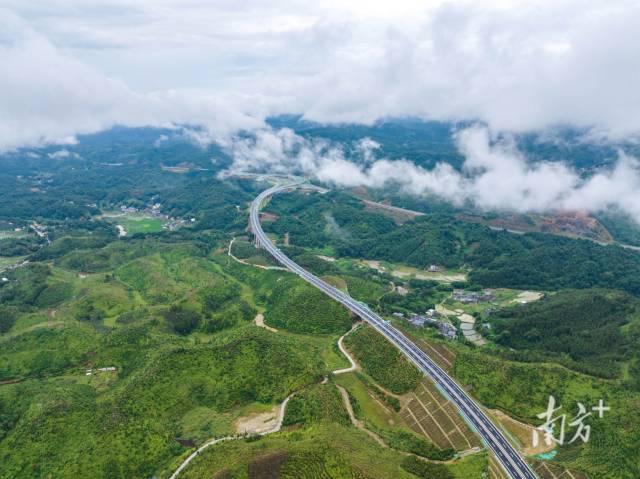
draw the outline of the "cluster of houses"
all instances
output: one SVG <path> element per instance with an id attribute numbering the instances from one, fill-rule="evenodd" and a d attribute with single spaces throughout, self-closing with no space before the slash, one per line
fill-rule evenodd
<path id="1" fill-rule="evenodd" d="M 457 335 L 457 330 L 456 326 L 448 322 L 439 320 L 440 314 L 433 309 L 430 309 L 426 311 L 425 315 L 411 314 L 406 320 L 413 325 L 417 327 L 423 327 L 427 324 L 437 328 L 442 336 L 451 340 L 456 339 Z M 405 314 L 397 312 L 392 315 L 399 318 L 405 319 Z"/>
<path id="2" fill-rule="evenodd" d="M 470 304 L 476 304 L 482 302 L 493 301 L 495 297 L 490 290 L 485 290 L 481 292 L 477 292 L 460 290 L 454 290 L 452 295 L 452 299 L 461 303 Z"/>

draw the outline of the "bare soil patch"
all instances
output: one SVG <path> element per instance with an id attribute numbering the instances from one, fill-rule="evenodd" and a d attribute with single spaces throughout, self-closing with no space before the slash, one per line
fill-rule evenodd
<path id="1" fill-rule="evenodd" d="M 499 410 L 490 410 L 490 413 L 519 441 L 522 446 L 522 451 L 527 455 L 534 455 L 547 453 L 554 449 L 554 445 L 548 446 L 544 441 L 540 441 L 540 444 L 534 448 L 532 442 L 534 426 L 516 420 Z"/>
<path id="2" fill-rule="evenodd" d="M 545 295 L 539 292 L 525 291 L 518 294 L 517 298 L 511 301 L 513 302 L 526 303 L 539 300 Z"/>
<path id="3" fill-rule="evenodd" d="M 237 419 L 234 424 L 236 432 L 241 435 L 243 434 L 254 435 L 266 432 L 272 430 L 277 425 L 280 406 L 279 405 L 275 405 L 268 411 L 260 413 L 253 413 Z"/>
<path id="4" fill-rule="evenodd" d="M 262 313 L 258 313 L 254 319 L 254 324 L 256 324 L 256 326 L 264 328 L 272 332 L 277 332 L 279 331 L 275 328 L 269 326 L 264 323 L 264 316 Z"/>

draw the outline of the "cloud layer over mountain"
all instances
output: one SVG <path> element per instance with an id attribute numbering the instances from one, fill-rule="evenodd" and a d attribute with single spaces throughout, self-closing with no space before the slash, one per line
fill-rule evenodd
<path id="1" fill-rule="evenodd" d="M 610 168 L 585 178 L 563 162 L 528 162 L 511 141 L 492 139 L 488 128 L 475 126 L 459 131 L 456 136 L 458 150 L 466 157 L 461 172 L 446 163 L 440 163 L 430 171 L 403 160 L 373 159 L 378 145 L 370 140 L 361 141 L 353 148 L 358 154 L 356 160 L 346 154 L 344 146 L 332 144 L 324 140 L 306 139 L 287 129 L 276 130 L 264 129 L 256 132 L 255 136 L 236 141 L 230 149 L 234 159 L 233 168 L 239 171 L 266 171 L 308 175 L 321 181 L 349 187 L 362 186 L 378 188 L 392 186 L 412 194 L 433 194 L 459 205 L 468 201 L 483 209 L 528 212 L 575 210 L 594 212 L 616 207 L 640 221 L 640 163 L 620 151 L 618 161 Z"/>

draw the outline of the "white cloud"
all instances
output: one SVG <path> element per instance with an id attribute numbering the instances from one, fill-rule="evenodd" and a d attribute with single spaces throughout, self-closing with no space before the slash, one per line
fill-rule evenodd
<path id="1" fill-rule="evenodd" d="M 172 90 L 144 93 L 134 91 L 121 81 L 107 76 L 59 49 L 19 18 L 7 11 L 0 11 L 0 60 L 3 70 L 0 80 L 0 151 L 25 146 L 34 146 L 50 143 L 68 144 L 74 142 L 74 135 L 94 132 L 119 124 L 131 126 L 170 126 L 175 123 L 190 123 L 201 125 L 208 133 L 210 139 L 225 138 L 231 133 L 243 128 L 253 128 L 263 125 L 263 112 L 258 111 L 259 105 L 251 106 L 250 99 L 237 95 L 217 96 L 212 93 L 183 90 Z"/>
<path id="2" fill-rule="evenodd" d="M 306 139 L 287 129 L 275 130 L 261 130 L 252 138 L 242 138 L 232 145 L 230 150 L 234 158 L 233 169 L 244 171 L 265 171 L 306 175 L 322 181 L 348 187 L 363 186 L 377 188 L 393 186 L 412 194 L 435 194 L 458 205 L 468 201 L 483 209 L 528 212 L 575 210 L 594 212 L 616 206 L 640 221 L 640 163 L 621 152 L 618 160 L 611 169 L 599 172 L 585 179 L 568 165 L 561 162 L 543 162 L 529 163 L 509 140 L 493 141 L 486 127 L 471 127 L 458 132 L 457 137 L 458 150 L 466 157 L 461 171 L 454 170 L 449 164 L 441 163 L 431 170 L 426 170 L 407 160 L 372 159 L 370 150 L 364 150 L 356 161 L 347 160 L 344 148 L 321 140 Z M 367 139 L 358 144 L 368 144 Z"/>
<path id="3" fill-rule="evenodd" d="M 49 159 L 64 159 L 72 157 L 75 158 L 79 158 L 79 155 L 77 153 L 73 153 L 66 149 L 61 149 L 47 155 Z"/>
<path id="4" fill-rule="evenodd" d="M 121 0 L 55 0 L 47 2 L 0 0 L 0 60 L 3 66 L 0 148 L 99 129 L 114 123 L 135 124 L 174 122 L 202 123 L 218 137 L 240 127 L 259 125 L 263 114 L 300 112 L 310 119 L 329 122 L 368 122 L 393 115 L 414 115 L 431 119 L 477 119 L 497 130 L 519 131 L 561 124 L 595 127 L 609 135 L 621 136 L 640 133 L 640 93 L 635 80 L 640 74 L 637 46 L 640 41 L 640 4 L 636 1 L 531 0 L 474 2 L 470 0 L 340 2 L 333 0 L 305 3 L 286 0 L 235 2 L 228 0 L 141 0 L 134 3 Z"/>
<path id="5" fill-rule="evenodd" d="M 165 135 L 166 134 L 161 134 L 154 142 L 154 147 L 159 148 L 162 144 L 168 140 L 169 140 L 169 136 Z"/>

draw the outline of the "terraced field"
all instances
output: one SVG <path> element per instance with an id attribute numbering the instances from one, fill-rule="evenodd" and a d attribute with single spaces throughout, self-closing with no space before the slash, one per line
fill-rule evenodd
<path id="1" fill-rule="evenodd" d="M 420 339 L 417 344 L 442 368 L 447 372 L 451 372 L 455 361 L 456 355 L 454 351 L 439 343 L 422 339 Z"/>
<path id="2" fill-rule="evenodd" d="M 410 394 L 410 398 L 400 413 L 402 417 L 413 431 L 426 437 L 441 448 L 452 448 L 459 452 L 481 446 L 479 439 L 469 428 L 458 414 L 453 405 L 443 397 L 431 381 L 425 380 Z"/>
<path id="3" fill-rule="evenodd" d="M 534 464 L 534 469 L 537 475 L 542 479 L 588 479 L 588 477 L 583 473 L 562 468 L 561 466 L 551 465 L 543 461 L 539 461 Z"/>
<path id="4" fill-rule="evenodd" d="M 489 467 L 489 475 L 490 479 L 509 479 L 509 477 L 499 464 L 493 454 L 491 454 L 488 461 Z"/>

